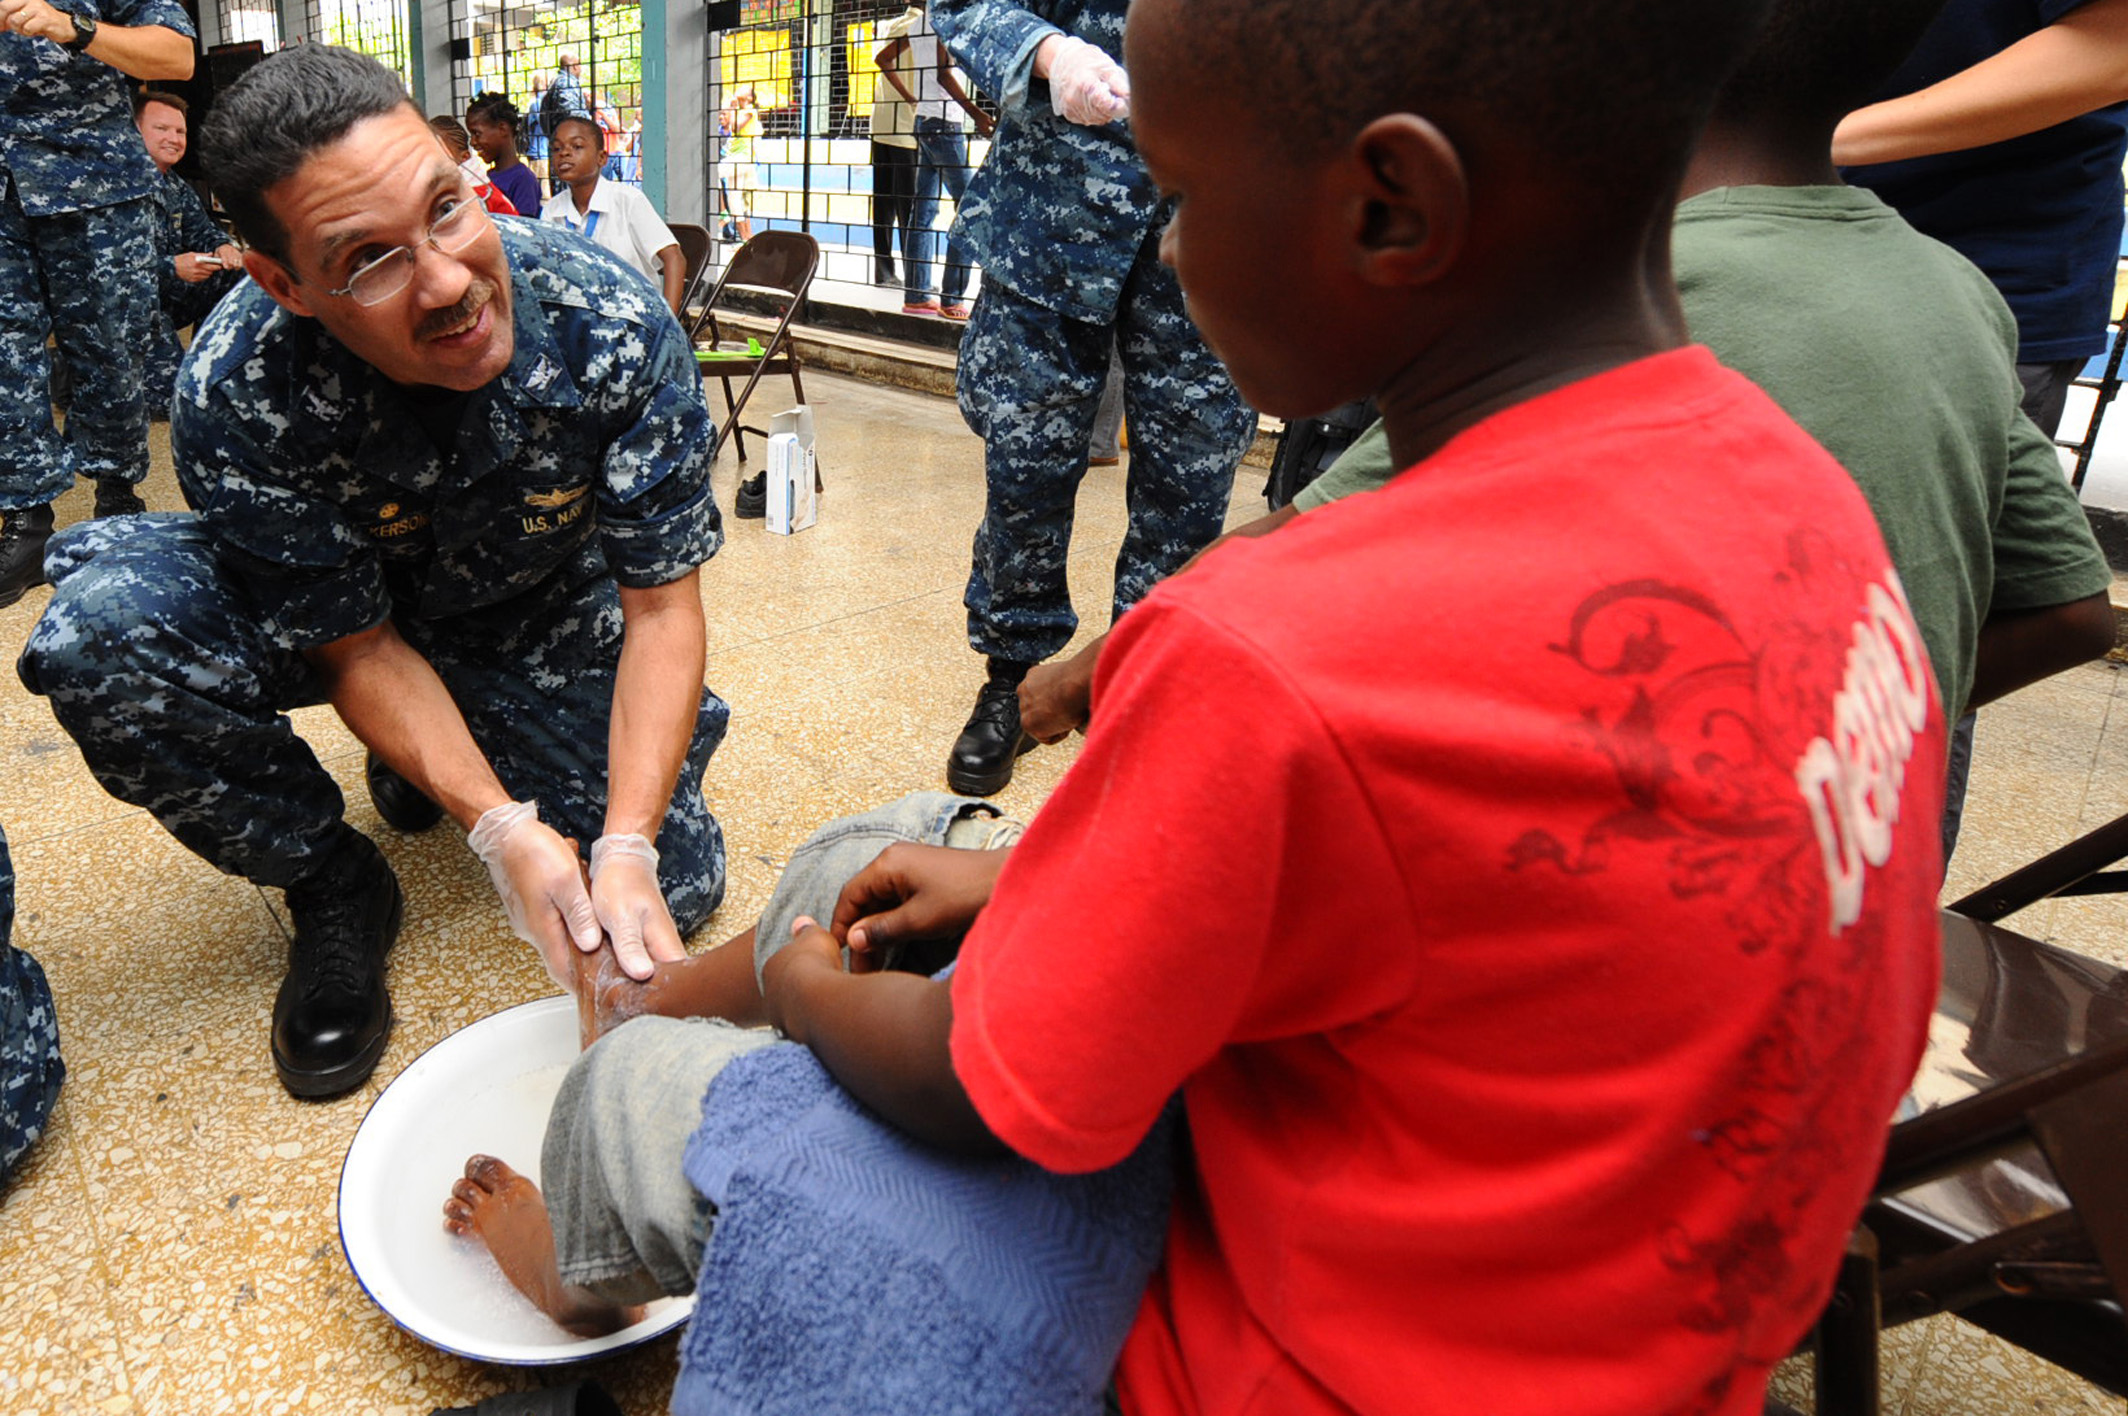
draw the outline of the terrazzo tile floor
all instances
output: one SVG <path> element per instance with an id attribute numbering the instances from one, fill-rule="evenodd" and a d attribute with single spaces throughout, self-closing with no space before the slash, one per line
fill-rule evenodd
<path id="1" fill-rule="evenodd" d="M 662 1411 L 676 1365 L 674 1338 L 578 1369 L 496 1369 L 445 1354 L 400 1331 L 369 1302 L 341 1255 L 334 1204 L 341 1157 L 372 1100 L 424 1049 L 480 1017 L 553 991 L 529 949 L 508 935 L 482 870 L 451 830 L 404 836 L 379 823 L 361 784 L 362 750 L 327 709 L 301 710 L 296 721 L 347 794 L 351 822 L 376 837 L 398 870 L 410 903 L 390 974 L 398 1024 L 371 1083 L 335 1102 L 298 1104 L 279 1088 L 266 1054 L 266 1029 L 288 942 L 279 896 L 216 874 L 94 783 L 45 706 L 0 673 L 0 807 L 19 872 L 17 942 L 41 959 L 56 992 L 69 1075 L 51 1130 L 0 1200 L 0 1413 L 413 1413 L 595 1374 L 640 1416 Z M 960 594 L 982 498 L 981 451 L 949 401 L 816 374 L 813 381 L 827 494 L 820 526 L 789 539 L 728 519 L 728 546 L 705 573 L 711 684 L 733 704 L 732 732 L 710 767 L 708 794 L 727 834 L 731 865 L 728 898 L 697 944 L 742 930 L 763 905 L 787 853 L 821 820 L 941 781 L 943 757 L 981 678 L 980 662 L 966 649 Z M 2093 665 L 1984 712 L 1966 838 L 1948 888 L 1955 895 L 2128 807 L 2128 702 L 2118 670 Z M 2128 1410 L 2121 1402 L 1946 1319 L 1895 1333 L 1887 1358 L 1887 1416 Z M 1075 600 L 1103 628 L 1126 469 L 1094 469 L 1082 490 L 1070 564 Z M 2128 965 L 2122 902 L 2100 899 L 2045 904 L 2010 922 L 2028 932 Z M 1066 745 L 1029 755 L 1000 802 L 1021 815 L 1035 811 L 1074 755 Z M 11 659 L 45 602 L 42 589 L 0 614 L 0 640 Z M 156 430 L 151 506 L 179 505 L 161 427 Z M 1238 473 L 1232 519 L 1256 515 L 1260 469 Z M 718 499 L 728 509 L 737 474 L 729 451 L 715 473 Z M 59 503 L 61 525 L 88 515 L 84 486 Z M 1781 1391 L 1807 1406 L 1793 1370 Z"/>

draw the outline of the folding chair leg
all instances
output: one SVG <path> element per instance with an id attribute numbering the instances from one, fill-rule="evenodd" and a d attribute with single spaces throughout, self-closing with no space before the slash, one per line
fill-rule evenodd
<path id="1" fill-rule="evenodd" d="M 728 430 L 733 441 L 738 462 L 743 465 L 746 461 L 744 446 L 744 431 L 738 419 L 739 402 L 735 398 L 729 378 L 720 378 L 727 404 L 727 416 Z"/>
<path id="2" fill-rule="evenodd" d="M 2128 815 L 2123 815 L 1948 906 L 1951 911 L 1979 921 L 1993 922 L 2063 890 L 2128 856 Z"/>
<path id="3" fill-rule="evenodd" d="M 1857 1227 L 1850 1239 L 1831 1299 L 1819 1324 L 1816 1370 L 1817 1416 L 1878 1416 L 1880 1383 L 1879 1356 L 1880 1325 L 1877 1239 L 1867 1228 Z"/>

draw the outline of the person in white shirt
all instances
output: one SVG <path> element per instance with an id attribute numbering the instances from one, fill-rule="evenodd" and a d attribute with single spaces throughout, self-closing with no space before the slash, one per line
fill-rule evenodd
<path id="1" fill-rule="evenodd" d="M 667 302 L 678 315 L 684 291 L 685 261 L 676 238 L 638 188 L 601 178 L 605 157 L 601 130 L 591 118 L 580 116 L 562 119 L 548 136 L 551 173 L 567 190 L 543 206 L 540 220 L 563 223 L 642 272 L 662 289 Z"/>
<path id="2" fill-rule="evenodd" d="M 920 5 L 911 5 L 908 28 L 882 48 L 875 60 L 885 79 L 912 109 L 919 158 L 916 194 L 905 247 L 904 314 L 937 314 L 956 321 L 968 320 L 970 311 L 963 298 L 972 273 L 957 239 L 948 235 L 942 293 L 931 286 L 931 269 L 940 243 L 933 227 L 945 192 L 957 203 L 964 199 L 969 177 L 968 150 L 959 115 L 971 117 L 981 137 L 990 137 L 994 122 L 975 105 Z M 900 64 L 907 53 L 917 87 L 912 90 Z"/>

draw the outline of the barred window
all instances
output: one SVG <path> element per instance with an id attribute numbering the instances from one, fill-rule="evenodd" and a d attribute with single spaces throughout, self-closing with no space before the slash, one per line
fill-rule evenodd
<path id="1" fill-rule="evenodd" d="M 222 43 L 260 42 L 269 54 L 280 46 L 280 27 L 278 9 L 273 0 L 220 0 L 219 13 L 220 39 Z"/>
<path id="2" fill-rule="evenodd" d="M 738 26 L 720 33 L 707 82 L 708 183 L 713 228 L 728 242 L 765 229 L 803 229 L 822 245 L 821 280 L 873 287 L 876 273 L 901 258 L 902 240 L 874 192 L 873 102 L 896 97 L 874 61 L 888 25 L 905 15 L 907 0 L 742 0 Z M 970 170 L 987 154 L 988 143 L 969 134 Z M 953 214 L 951 195 L 941 195 L 937 227 L 942 235 Z M 837 298 L 833 288 L 818 287 L 823 298 Z"/>
<path id="3" fill-rule="evenodd" d="M 312 41 L 343 46 L 370 55 L 394 70 L 411 92 L 414 83 L 407 0 L 306 0 L 307 32 Z"/>
<path id="4" fill-rule="evenodd" d="M 449 0 L 453 48 L 452 95 L 459 115 L 480 94 L 505 93 L 526 116 L 525 157 L 543 179 L 547 176 L 546 137 L 539 108 L 565 57 L 575 61 L 574 79 L 585 105 L 605 135 L 607 177 L 640 185 L 642 134 L 642 17 L 639 3 L 586 0 L 573 4 L 514 4 L 501 0 Z"/>

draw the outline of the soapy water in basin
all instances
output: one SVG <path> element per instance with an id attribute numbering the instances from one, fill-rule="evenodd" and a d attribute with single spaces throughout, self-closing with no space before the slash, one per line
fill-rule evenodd
<path id="1" fill-rule="evenodd" d="M 370 1296 L 403 1326 L 439 1347 L 499 1362 L 540 1363 L 570 1360 L 630 1345 L 675 1325 L 687 1305 L 681 1300 L 661 1300 L 636 1327 L 603 1339 L 582 1339 L 555 1325 L 510 1285 L 478 1239 L 451 1235 L 443 1227 L 442 1206 L 471 1155 L 492 1154 L 538 1184 L 545 1122 L 575 1049 L 575 1010 L 569 999 L 522 1006 L 473 1025 L 410 1065 L 377 1101 L 349 1153 L 340 1196 L 342 1233 L 350 1262 Z"/>

